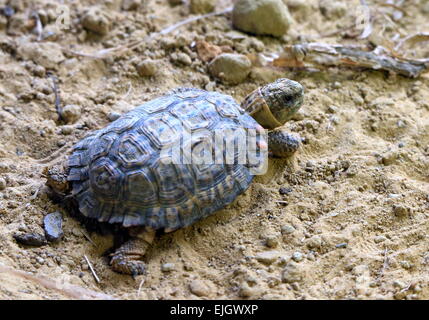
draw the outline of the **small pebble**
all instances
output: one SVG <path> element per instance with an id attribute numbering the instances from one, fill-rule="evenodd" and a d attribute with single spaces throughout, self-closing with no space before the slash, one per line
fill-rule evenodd
<path id="1" fill-rule="evenodd" d="M 286 225 L 282 226 L 281 230 L 282 234 L 289 234 L 293 233 L 296 229 L 293 226 L 288 224 L 289 225 Z"/>
<path id="2" fill-rule="evenodd" d="M 398 263 L 400 264 L 402 268 L 407 269 L 407 270 L 412 268 L 412 266 L 410 262 L 405 260 L 401 261 Z"/>
<path id="3" fill-rule="evenodd" d="M 380 243 L 385 241 L 386 240 L 388 239 L 384 236 L 380 235 L 381 236 L 375 236 L 374 238 L 374 242 L 376 243 Z"/>
<path id="4" fill-rule="evenodd" d="M 264 264 L 269 265 L 276 261 L 279 256 L 280 255 L 278 251 L 263 251 L 265 252 L 261 252 L 257 253 L 255 257 L 257 261 Z"/>
<path id="5" fill-rule="evenodd" d="M 334 246 L 337 248 L 346 248 L 348 245 L 348 243 L 341 243 Z"/>
<path id="6" fill-rule="evenodd" d="M 0 177 L 0 190 L 3 190 L 7 187 L 7 183 L 5 179 Z"/>
<path id="7" fill-rule="evenodd" d="M 347 12 L 347 5 L 343 1 L 337 0 L 320 0 L 319 5 L 321 13 L 327 18 L 331 20 L 338 19 L 344 16 Z"/>
<path id="8" fill-rule="evenodd" d="M 122 9 L 127 11 L 136 10 L 139 8 L 142 2 L 141 0 L 123 0 L 122 5 Z"/>
<path id="9" fill-rule="evenodd" d="M 46 238 L 42 235 L 35 233 L 26 233 L 24 234 L 17 234 L 13 235 L 14 239 L 19 243 L 25 245 L 39 247 L 47 244 Z"/>
<path id="10" fill-rule="evenodd" d="M 245 282 L 240 285 L 238 294 L 239 294 L 240 297 L 245 298 L 250 298 L 259 295 L 261 290 L 260 289 L 258 286 L 253 286 L 251 287 L 246 283 Z"/>
<path id="11" fill-rule="evenodd" d="M 292 193 L 292 189 L 290 188 L 285 187 L 281 187 L 279 190 L 279 193 L 282 195 L 286 195 L 290 193 L 291 191 Z"/>
<path id="12" fill-rule="evenodd" d="M 322 244 L 322 238 L 320 236 L 316 235 L 308 239 L 306 243 L 309 248 L 320 248 Z"/>
<path id="13" fill-rule="evenodd" d="M 66 123 L 73 123 L 77 121 L 80 118 L 81 114 L 81 109 L 79 106 L 75 105 L 66 105 L 61 111 L 61 115 L 62 117 Z"/>
<path id="14" fill-rule="evenodd" d="M 401 204 L 397 205 L 394 205 L 393 208 L 393 212 L 395 216 L 400 217 L 405 217 L 407 216 L 409 212 L 409 208 Z"/>
<path id="15" fill-rule="evenodd" d="M 173 59 L 177 62 L 186 66 L 190 66 L 192 64 L 192 60 L 190 56 L 187 54 L 183 52 L 181 52 L 174 56 L 173 55 Z"/>
<path id="16" fill-rule="evenodd" d="M 175 270 L 175 264 L 173 263 L 166 263 L 161 266 L 161 271 L 164 272 L 170 272 Z"/>
<path id="17" fill-rule="evenodd" d="M 109 112 L 107 116 L 108 120 L 112 122 L 120 118 L 121 116 L 121 114 L 117 112 Z"/>
<path id="18" fill-rule="evenodd" d="M 266 246 L 270 248 L 274 248 L 277 247 L 278 243 L 278 241 L 277 237 L 273 235 L 270 235 L 266 237 L 265 242 Z"/>
<path id="19" fill-rule="evenodd" d="M 269 35 L 279 37 L 283 36 L 287 32 L 292 21 L 290 14 L 287 7 L 282 0 L 238 0 L 235 4 L 233 10 L 233 17 L 232 19 L 234 27 L 242 31 L 260 35 Z"/>
<path id="20" fill-rule="evenodd" d="M 14 15 L 15 13 L 15 11 L 13 7 L 9 6 L 3 6 L 5 7 L 1 8 L 0 13 L 3 15 L 7 17 L 10 17 Z"/>
<path id="21" fill-rule="evenodd" d="M 99 8 L 95 7 L 91 7 L 85 14 L 82 19 L 82 26 L 86 29 L 100 35 L 105 35 L 109 32 L 111 23 L 111 19 Z"/>
<path id="22" fill-rule="evenodd" d="M 290 261 L 285 267 L 282 274 L 282 281 L 288 283 L 298 282 L 302 280 L 303 278 L 303 272 L 300 268 L 298 264 L 292 261 Z"/>
<path id="23" fill-rule="evenodd" d="M 190 0 L 190 9 L 191 13 L 196 14 L 202 14 L 209 13 L 213 11 L 214 11 L 216 2 L 215 0 Z"/>
<path id="24" fill-rule="evenodd" d="M 406 286 L 403 282 L 399 280 L 395 280 L 394 282 L 393 280 L 393 286 L 396 288 L 402 289 L 407 287 Z"/>
<path id="25" fill-rule="evenodd" d="M 155 75 L 157 71 L 158 65 L 156 62 L 151 59 L 146 59 L 137 64 L 136 69 L 139 75 L 143 77 L 149 77 Z"/>
<path id="26" fill-rule="evenodd" d="M 249 59 L 245 55 L 225 53 L 216 57 L 209 65 L 210 74 L 219 79 L 223 82 L 231 84 L 237 84 L 242 82 L 246 79 L 249 74 L 251 70 L 251 63 Z"/>
<path id="27" fill-rule="evenodd" d="M 302 261 L 304 257 L 302 253 L 300 252 L 295 252 L 294 254 L 293 252 L 292 258 L 295 262 L 299 262 Z"/>
<path id="28" fill-rule="evenodd" d="M 62 135 L 70 135 L 73 131 L 74 127 L 70 125 L 66 125 L 61 127 L 60 131 Z"/>
<path id="29" fill-rule="evenodd" d="M 337 81 L 333 83 L 332 87 L 335 89 L 340 89 L 342 86 L 340 82 Z"/>
<path id="30" fill-rule="evenodd" d="M 74 236 L 78 237 L 82 237 L 83 235 L 83 234 L 80 228 L 73 228 L 71 231 Z"/>
<path id="31" fill-rule="evenodd" d="M 190 284 L 189 286 L 190 292 L 199 297 L 206 296 L 208 296 L 209 295 L 211 291 L 209 287 L 204 281 L 200 280 L 193 280 Z"/>
<path id="32" fill-rule="evenodd" d="M 62 222 L 62 216 L 60 212 L 55 212 L 49 214 L 45 216 L 44 221 L 44 225 L 45 235 L 48 241 L 53 242 L 57 242 L 63 237 Z"/>

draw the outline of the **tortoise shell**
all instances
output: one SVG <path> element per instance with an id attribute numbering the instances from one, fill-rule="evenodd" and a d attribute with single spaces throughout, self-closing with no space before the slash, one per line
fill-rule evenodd
<path id="1" fill-rule="evenodd" d="M 140 226 L 147 226 L 156 230 L 163 229 L 168 232 L 187 226 L 209 215 L 231 203 L 236 197 L 248 188 L 253 178 L 249 164 L 237 162 L 237 149 L 234 150 L 234 160 L 232 164 L 226 163 L 197 164 L 183 161 L 180 163 L 163 161 L 167 150 L 173 150 L 172 146 L 181 146 L 188 143 L 193 152 L 205 136 L 218 130 L 247 128 L 261 130 L 261 126 L 236 103 L 232 97 L 214 92 L 208 92 L 203 90 L 182 88 L 146 103 L 119 118 L 106 127 L 94 132 L 75 145 L 72 153 L 68 159 L 68 180 L 71 184 L 72 190 L 70 197 L 76 200 L 80 213 L 87 217 L 96 219 L 101 222 L 117 223 L 125 227 Z"/>

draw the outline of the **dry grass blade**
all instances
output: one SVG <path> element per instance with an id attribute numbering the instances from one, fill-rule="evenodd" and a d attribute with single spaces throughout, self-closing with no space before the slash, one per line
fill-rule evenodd
<path id="1" fill-rule="evenodd" d="M 429 33 L 427 32 L 421 32 L 423 33 L 418 33 L 411 35 L 408 36 L 403 39 L 395 46 L 394 50 L 397 51 L 401 51 L 405 45 L 409 45 L 412 46 L 420 42 L 427 41 L 429 41 Z"/>
<path id="2" fill-rule="evenodd" d="M 111 48 L 100 50 L 93 54 L 88 54 L 74 51 L 70 50 L 63 50 L 75 55 L 97 59 L 102 59 L 110 56 L 123 54 L 128 51 L 132 50 L 138 47 L 142 44 L 158 36 L 162 36 L 172 32 L 183 26 L 187 24 L 207 18 L 232 12 L 232 7 L 230 7 L 221 11 L 193 17 L 183 20 L 177 23 L 167 27 L 158 32 L 155 32 L 147 36 L 140 40 L 135 40 L 123 45 Z"/>
<path id="3" fill-rule="evenodd" d="M 95 246 L 93 247 L 97 247 L 97 246 L 87 233 L 82 230 L 81 231 L 82 235 L 93 245 Z"/>
<path id="4" fill-rule="evenodd" d="M 86 261 L 87 262 L 92 274 L 93 274 L 94 277 L 97 283 L 100 283 L 100 280 L 93 267 L 91 263 L 85 254 L 84 257 Z"/>
<path id="5" fill-rule="evenodd" d="M 365 0 L 361 0 L 361 4 L 364 11 L 363 13 L 362 11 L 362 17 L 364 21 L 362 21 L 365 25 L 364 29 L 362 33 L 359 37 L 361 39 L 365 39 L 370 36 L 373 31 L 373 28 L 371 20 L 372 20 L 371 13 L 371 11 L 368 5 Z"/>
<path id="6" fill-rule="evenodd" d="M 35 30 L 37 34 L 37 41 L 41 41 L 42 40 L 43 26 L 41 21 L 40 18 L 39 14 L 36 12 L 32 12 L 31 17 L 35 19 L 36 27 L 35 25 Z"/>
<path id="7" fill-rule="evenodd" d="M 49 289 L 55 290 L 73 299 L 86 300 L 98 299 L 99 300 L 116 300 L 111 296 L 97 292 L 74 285 L 69 284 L 65 283 L 60 283 L 49 278 L 45 276 L 39 275 L 35 275 L 0 264 L 0 273 L 4 273 L 31 281 L 36 284 L 41 285 Z"/>
<path id="8" fill-rule="evenodd" d="M 406 16 L 407 14 L 406 10 L 393 3 L 382 3 L 378 4 L 379 6 L 384 7 L 389 7 L 401 12 L 402 14 L 402 15 Z"/>
<path id="9" fill-rule="evenodd" d="M 140 296 L 143 285 L 144 285 L 145 279 L 143 278 L 140 282 L 138 287 L 137 294 L 138 298 Z"/>
<path id="10" fill-rule="evenodd" d="M 54 92 L 55 98 L 55 103 L 56 111 L 58 115 L 60 121 L 63 120 L 62 117 L 62 112 L 60 96 L 58 87 L 57 82 L 57 78 L 52 73 L 48 72 L 47 75 L 47 77 L 51 79 L 53 84 L 52 88 Z"/>

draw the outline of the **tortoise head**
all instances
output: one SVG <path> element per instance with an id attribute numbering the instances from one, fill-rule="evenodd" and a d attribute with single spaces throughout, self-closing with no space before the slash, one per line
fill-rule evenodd
<path id="1" fill-rule="evenodd" d="M 70 190 L 70 185 L 67 179 L 67 175 L 66 170 L 62 164 L 55 164 L 44 168 L 43 172 L 43 176 L 47 178 L 46 184 L 53 192 L 55 196 L 63 196 L 67 194 Z"/>
<path id="2" fill-rule="evenodd" d="M 255 120 L 265 128 L 272 129 L 283 125 L 286 121 L 290 119 L 295 112 L 300 108 L 303 102 L 304 92 L 303 86 L 299 83 L 288 79 L 283 78 L 271 83 L 257 89 L 248 95 L 244 100 L 241 105 Z"/>

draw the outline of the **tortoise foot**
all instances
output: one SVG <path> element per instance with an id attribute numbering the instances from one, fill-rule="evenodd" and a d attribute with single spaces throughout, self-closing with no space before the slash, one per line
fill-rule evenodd
<path id="1" fill-rule="evenodd" d="M 134 276 L 140 275 L 144 274 L 146 269 L 144 262 L 140 260 L 142 256 L 131 256 L 122 254 L 122 253 L 118 254 L 114 253 L 110 261 L 111 266 L 114 271 L 122 274 L 126 274 Z"/>
<path id="2" fill-rule="evenodd" d="M 155 231 L 143 231 L 145 232 L 140 232 L 134 235 L 132 239 L 126 242 L 111 255 L 110 264 L 113 270 L 119 273 L 132 275 L 133 276 L 144 274 L 146 268 L 144 263 L 142 260 L 148 249 L 153 241 L 155 235 Z"/>

